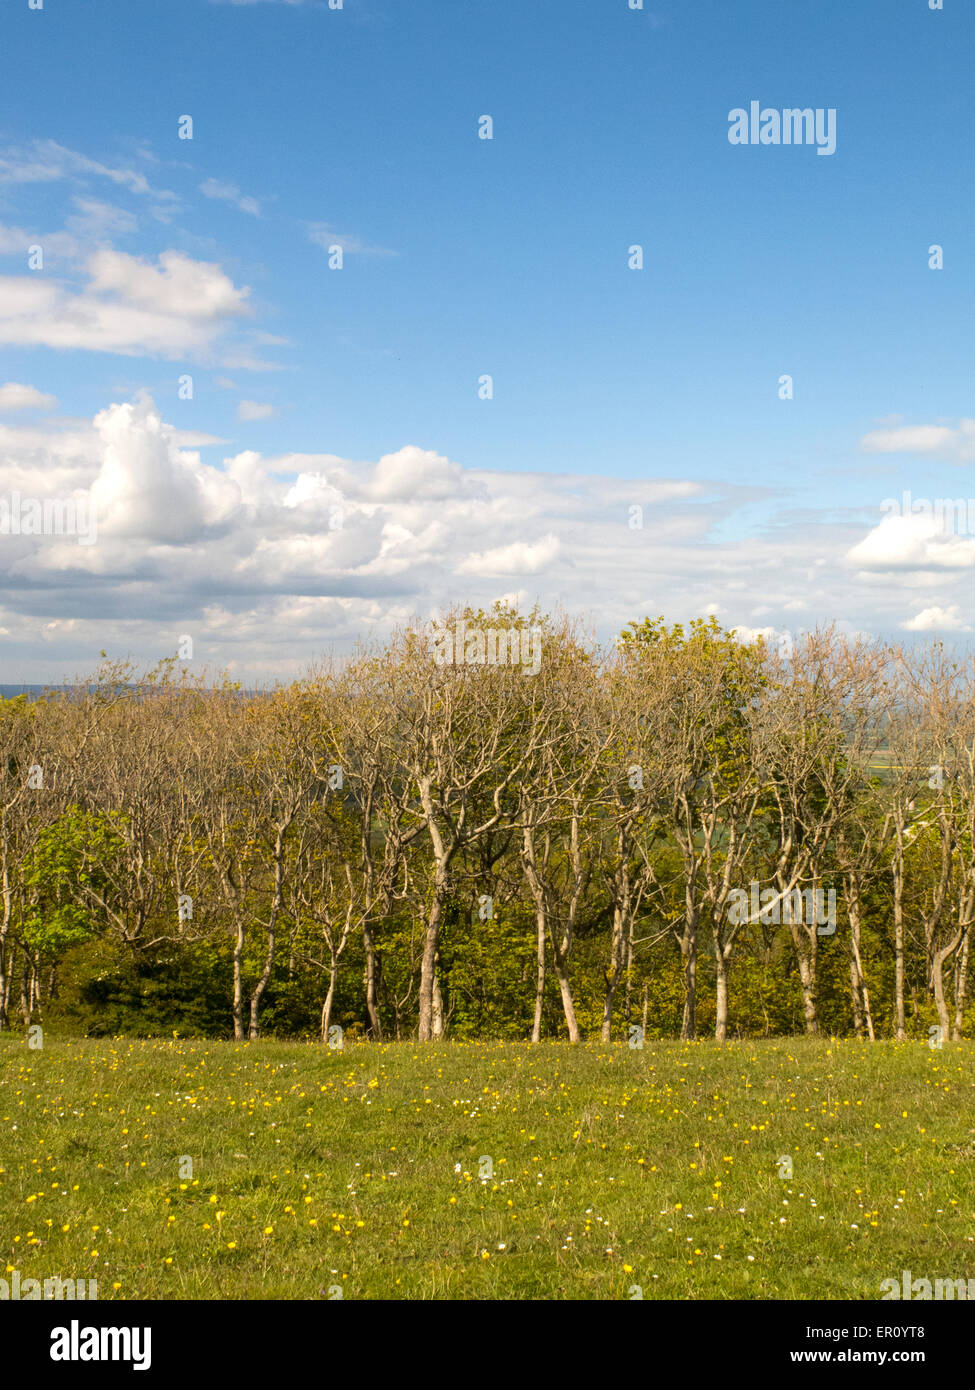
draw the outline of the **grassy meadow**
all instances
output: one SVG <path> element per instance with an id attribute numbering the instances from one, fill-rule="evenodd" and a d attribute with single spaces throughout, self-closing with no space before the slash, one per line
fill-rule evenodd
<path id="1" fill-rule="evenodd" d="M 26 1278 L 97 1278 L 99 1299 L 628 1299 L 851 1299 L 879 1299 L 883 1277 L 975 1277 L 975 1045 L 804 1040 L 599 1045 L 347 1043 L 343 1051 L 279 1042 L 240 1044 L 187 1040 L 45 1040 L 35 1051 L 21 1035 L 0 1039 L 0 1264 Z"/>

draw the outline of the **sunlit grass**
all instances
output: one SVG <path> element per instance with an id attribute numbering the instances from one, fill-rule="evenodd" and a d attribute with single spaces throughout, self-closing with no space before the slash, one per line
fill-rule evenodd
<path id="1" fill-rule="evenodd" d="M 238 1045 L 205 1041 L 59 1041 L 48 1037 L 39 1052 L 11 1035 L 0 1044 L 0 1264 L 26 1277 L 98 1278 L 99 1298 L 330 1298 L 562 1298 L 697 1298 L 880 1298 L 883 1277 L 975 1277 L 975 1046 L 814 1041 L 617 1045 L 517 1044 L 347 1045 L 344 1051 L 275 1042 Z"/>

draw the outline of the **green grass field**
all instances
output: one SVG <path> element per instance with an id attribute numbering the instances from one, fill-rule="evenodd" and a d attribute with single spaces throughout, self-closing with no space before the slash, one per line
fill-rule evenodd
<path id="1" fill-rule="evenodd" d="M 99 1298 L 226 1299 L 344 1298 L 564 1299 L 661 1298 L 878 1299 L 883 1277 L 975 1277 L 975 1045 L 788 1040 L 729 1044 L 656 1042 L 643 1047 L 549 1044 L 347 1045 L 344 1051 L 273 1042 L 55 1040 L 34 1051 L 21 1036 L 0 1041 L 0 1255 L 9 1276 L 98 1278 Z"/>

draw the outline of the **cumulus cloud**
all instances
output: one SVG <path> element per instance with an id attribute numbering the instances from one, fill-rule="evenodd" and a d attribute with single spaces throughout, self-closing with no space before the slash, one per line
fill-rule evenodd
<path id="1" fill-rule="evenodd" d="M 650 614 L 681 622 L 710 611 L 743 634 L 791 629 L 790 614 L 801 611 L 804 628 L 832 618 L 858 629 L 893 632 L 904 620 L 962 631 L 975 589 L 975 567 L 858 572 L 843 560 L 856 537 L 829 512 L 804 514 L 801 527 L 772 523 L 763 531 L 746 530 L 740 519 L 766 489 L 742 484 L 470 469 L 432 449 L 410 444 L 374 460 L 351 460 L 326 452 L 264 454 L 249 449 L 227 456 L 211 434 L 176 430 L 147 395 L 106 406 L 89 422 L 48 417 L 0 423 L 0 495 L 87 497 L 97 509 L 98 543 L 82 547 L 71 537 L 5 536 L 0 543 L 0 615 L 8 680 L 39 680 L 88 669 L 99 649 L 154 657 L 174 648 L 178 634 L 193 631 L 201 657 L 248 680 L 290 675 L 326 650 L 346 653 L 357 639 L 382 636 L 399 622 L 432 616 L 454 601 L 485 607 L 505 591 L 525 609 L 537 601 L 546 612 L 564 604 L 607 640 L 627 622 Z M 136 287 L 150 313 L 158 283 L 151 276 Z M 939 591 L 922 602 L 919 591 L 935 583 Z"/>
<path id="2" fill-rule="evenodd" d="M 58 404 L 55 396 L 40 391 L 32 385 L 9 382 L 0 386 L 0 412 L 11 412 L 29 408 L 51 410 Z"/>
<path id="3" fill-rule="evenodd" d="M 904 630 L 914 632 L 963 631 L 970 631 L 971 627 L 964 622 L 957 605 L 951 605 L 947 607 L 933 606 L 923 609 L 912 618 L 899 624 Z"/>
<path id="4" fill-rule="evenodd" d="M 179 449 L 172 428 L 164 423 L 149 396 L 141 396 L 133 403 L 111 406 L 95 416 L 94 425 L 101 444 L 101 465 L 91 489 L 92 504 L 96 510 L 100 532 L 105 536 L 154 541 L 173 545 L 200 538 L 225 527 L 242 506 L 238 485 L 218 470 L 202 465 L 199 454 Z"/>
<path id="5" fill-rule="evenodd" d="M 862 541 L 848 550 L 846 563 L 866 571 L 921 570 L 930 569 L 968 569 L 975 565 L 975 540 L 947 532 L 932 518 L 919 515 L 886 516 Z"/>
<path id="6" fill-rule="evenodd" d="M 0 343 L 24 346 L 45 346 L 171 358 L 210 358 L 220 334 L 234 321 L 248 314 L 249 287 L 237 288 L 218 264 L 196 261 L 177 251 L 163 251 L 157 263 L 106 248 L 93 253 L 87 260 L 88 284 L 78 292 L 61 283 L 29 276 L 0 278 Z"/>
<path id="7" fill-rule="evenodd" d="M 432 502 L 454 496 L 464 483 L 464 471 L 460 466 L 433 452 L 413 446 L 409 446 L 381 457 L 368 486 L 368 495 L 376 501 L 387 502 L 422 500 Z"/>
<path id="8" fill-rule="evenodd" d="M 157 267 L 143 259 L 114 251 L 99 251 L 92 256 L 89 265 L 92 292 L 112 294 L 122 302 L 158 313 L 167 312 L 177 317 L 206 320 L 244 313 L 249 289 L 237 289 L 217 264 L 195 261 L 177 251 L 167 251 L 159 255 Z"/>
<path id="9" fill-rule="evenodd" d="M 558 537 L 550 533 L 534 542 L 517 541 L 470 555 L 454 568 L 457 574 L 502 575 L 532 574 L 540 572 L 552 563 L 559 554 L 561 547 Z"/>

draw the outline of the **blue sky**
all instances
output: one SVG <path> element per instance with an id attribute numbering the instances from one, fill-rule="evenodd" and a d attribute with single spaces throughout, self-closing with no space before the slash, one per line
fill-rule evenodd
<path id="1" fill-rule="evenodd" d="M 975 452 L 971 334 L 975 260 L 972 178 L 975 14 L 960 0 L 872 0 L 781 3 L 649 0 L 636 12 L 623 0 L 374 0 L 220 3 L 209 0 L 50 0 L 34 12 L 23 1 L 7 9 L 0 126 L 0 382 L 31 387 L 58 405 L 37 408 L 11 392 L 0 459 L 15 484 L 98 486 L 102 538 L 83 557 L 61 540 L 0 537 L 0 619 L 14 680 L 103 647 L 149 653 L 192 627 L 214 659 L 250 673 L 273 671 L 442 599 L 519 594 L 586 610 L 605 632 L 645 609 L 680 619 L 711 606 L 729 625 L 795 627 L 829 619 L 870 632 L 967 630 L 974 541 L 929 534 L 916 518 L 877 534 L 880 501 L 893 494 L 967 498 Z M 836 108 L 837 148 L 730 145 L 728 112 L 755 99 L 764 107 Z M 280 526 L 315 493 L 347 499 L 340 535 L 312 509 L 302 530 Z M 169 487 L 190 513 L 183 529 L 151 530 Z M 636 537 L 626 518 L 632 503 L 659 505 L 659 519 Z M 141 511 L 135 493 L 148 476 L 163 480 Z M 44 270 L 26 269 L 29 244 L 45 248 Z M 644 270 L 628 269 L 627 247 L 643 245 Z M 149 462 L 145 442 L 166 436 L 164 456 Z M 929 245 L 944 246 L 944 270 L 928 268 Z M 343 269 L 329 270 L 329 244 L 344 245 Z M 477 139 L 480 115 L 493 117 L 494 140 Z M 63 625 L 38 647 L 37 620 Z M 494 377 L 494 400 L 477 398 L 483 373 Z M 193 140 L 176 138 L 181 115 L 193 116 Z M 793 376 L 794 400 L 779 400 L 780 375 Z M 193 375 L 193 400 L 178 399 L 178 379 Z"/>

